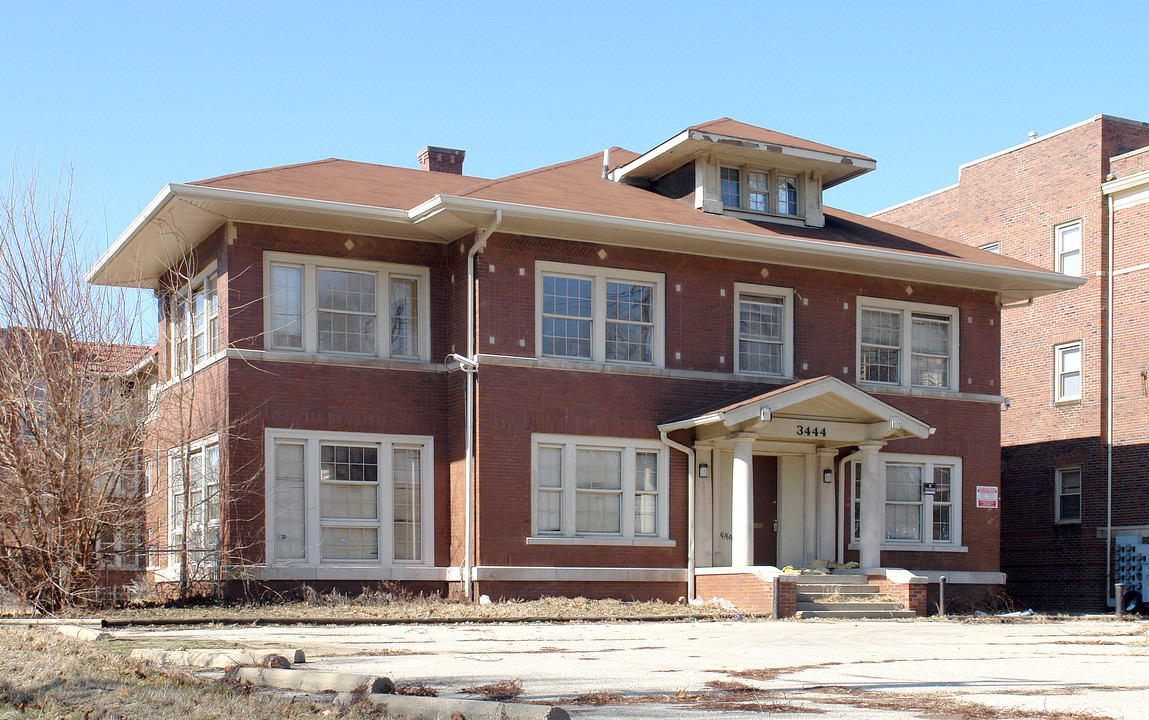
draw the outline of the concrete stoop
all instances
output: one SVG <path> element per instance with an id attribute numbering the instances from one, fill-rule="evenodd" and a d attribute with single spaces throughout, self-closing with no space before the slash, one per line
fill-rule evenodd
<path id="1" fill-rule="evenodd" d="M 882 619 L 915 618 L 916 614 L 900 602 L 888 600 L 881 596 L 880 588 L 869 583 L 865 575 L 837 575 L 801 576 L 796 582 L 797 605 L 795 617 L 799 619 L 823 618 L 830 619 Z"/>

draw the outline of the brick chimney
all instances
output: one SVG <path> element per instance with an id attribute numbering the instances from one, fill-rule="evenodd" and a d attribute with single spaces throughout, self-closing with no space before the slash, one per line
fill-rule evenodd
<path id="1" fill-rule="evenodd" d="M 441 172 L 461 175 L 463 162 L 466 154 L 464 150 L 444 148 L 433 146 L 426 146 L 419 153 L 418 157 L 421 169 L 427 171 Z"/>

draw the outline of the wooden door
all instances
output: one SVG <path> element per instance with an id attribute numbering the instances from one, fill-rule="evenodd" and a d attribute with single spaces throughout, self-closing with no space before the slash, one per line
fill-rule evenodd
<path id="1" fill-rule="evenodd" d="M 758 566 L 773 566 L 777 564 L 778 481 L 778 464 L 776 456 L 753 456 L 753 497 L 754 501 L 753 516 L 754 529 L 753 548 L 753 565 Z"/>

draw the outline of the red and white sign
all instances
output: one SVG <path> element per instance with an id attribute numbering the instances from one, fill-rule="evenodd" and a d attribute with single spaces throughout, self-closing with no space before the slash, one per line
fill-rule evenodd
<path id="1" fill-rule="evenodd" d="M 976 490 L 977 508 L 999 508 L 999 503 L 998 496 L 999 488 L 996 486 L 977 486 Z"/>

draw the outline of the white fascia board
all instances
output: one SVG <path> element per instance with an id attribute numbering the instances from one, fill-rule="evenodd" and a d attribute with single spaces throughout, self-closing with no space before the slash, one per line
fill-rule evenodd
<path id="1" fill-rule="evenodd" d="M 1149 170 L 1145 170 L 1128 176 L 1103 183 L 1101 187 L 1104 195 L 1113 195 L 1149 184 Z"/>
<path id="2" fill-rule="evenodd" d="M 236 203 L 253 207 L 285 209 L 296 209 L 392 222 L 410 223 L 406 211 L 399 209 L 329 201 L 185 184 L 168 183 L 132 222 L 84 276 L 87 282 L 92 283 L 98 273 L 113 261 L 128 244 L 174 200 Z"/>
<path id="3" fill-rule="evenodd" d="M 93 283 L 95 276 L 111 262 L 121 251 L 128 242 L 144 227 L 153 220 L 174 197 L 174 193 L 172 184 L 167 184 L 140 213 L 118 237 L 114 243 L 110 246 L 84 275 L 84 280 L 89 283 Z"/>
<path id="4" fill-rule="evenodd" d="M 690 139 L 690 130 L 682 132 L 636 158 L 630 162 L 610 172 L 609 178 L 618 183 L 629 174 L 641 169 L 643 166 Z"/>
<path id="5" fill-rule="evenodd" d="M 845 160 L 849 160 L 849 165 L 869 171 L 876 168 L 876 161 L 844 153 L 836 153 L 794 147 L 781 142 L 776 143 L 754 140 L 696 129 L 690 131 L 691 138 L 724 145 L 726 142 L 737 143 L 739 147 L 747 149 L 755 149 L 765 152 L 773 152 L 767 148 L 774 147 L 781 147 L 784 155 L 839 165 Z"/>
<path id="6" fill-rule="evenodd" d="M 428 211 L 439 203 L 446 209 L 494 214 L 494 210 L 502 210 L 504 221 L 515 217 L 562 221 L 596 227 L 639 231 L 676 237 L 727 243 L 731 245 L 792 252 L 808 255 L 811 268 L 825 268 L 824 256 L 874 262 L 886 267 L 904 268 L 910 270 L 967 271 L 1002 280 L 1012 280 L 1051 288 L 1049 292 L 1073 289 L 1084 284 L 1088 278 L 1073 277 L 1041 270 L 1029 270 L 987 265 L 963 260 L 941 259 L 874 248 L 869 248 L 782 236 L 771 236 L 584 212 L 441 194 L 424 204 Z M 976 289 L 999 291 L 998 287 L 988 283 L 981 286 L 967 286 Z M 908 276 L 890 273 L 877 276 L 903 279 Z"/>
<path id="7" fill-rule="evenodd" d="M 657 429 L 662 432 L 671 432 L 676 430 L 685 429 L 711 424 L 717 422 L 723 422 L 725 417 L 725 413 L 713 413 L 707 415 L 689 419 L 657 425 Z"/>

